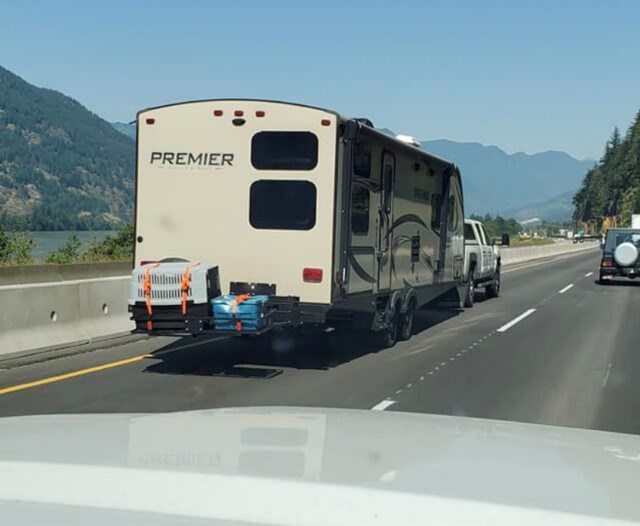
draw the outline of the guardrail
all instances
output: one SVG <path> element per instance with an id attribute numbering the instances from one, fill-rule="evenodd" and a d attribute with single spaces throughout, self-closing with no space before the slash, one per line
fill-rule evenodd
<path id="1" fill-rule="evenodd" d="M 127 309 L 131 263 L 105 263 L 101 264 L 56 265 L 41 265 L 14 267 L 0 267 L 0 355 L 29 351 L 52 349 L 90 342 L 106 337 L 129 332 L 133 327 Z M 569 242 L 535 247 L 505 248 L 501 250 L 503 266 L 527 261 L 595 248 L 598 244 L 587 242 L 575 245 Z"/>

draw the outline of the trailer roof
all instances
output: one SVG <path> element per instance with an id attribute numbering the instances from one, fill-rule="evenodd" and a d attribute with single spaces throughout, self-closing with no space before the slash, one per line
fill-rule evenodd
<path id="1" fill-rule="evenodd" d="M 370 127 L 359 119 L 342 116 L 337 112 L 325 108 L 297 103 L 276 100 L 262 99 L 236 98 L 222 98 L 220 99 L 204 99 L 192 100 L 156 106 L 143 109 L 137 112 L 137 116 L 149 111 L 175 106 L 198 103 L 217 102 L 261 102 L 301 107 L 321 111 L 335 115 L 341 122 L 351 121 L 356 123 L 360 131 L 365 134 L 384 141 L 393 143 L 395 147 L 408 153 L 417 154 L 428 162 L 434 162 L 445 166 L 450 167 L 459 172 L 455 164 L 437 156 L 420 147 L 416 147 L 406 143 L 374 127 Z"/>

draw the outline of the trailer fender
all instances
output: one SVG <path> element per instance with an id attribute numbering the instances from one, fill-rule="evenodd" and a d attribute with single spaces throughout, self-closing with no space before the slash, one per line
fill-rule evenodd
<path id="1" fill-rule="evenodd" d="M 399 290 L 392 293 L 390 300 L 389 309 L 390 316 L 394 315 L 396 310 L 396 306 L 399 305 L 400 307 L 399 313 L 404 313 L 408 305 L 406 298 L 407 290 Z"/>
<path id="2" fill-rule="evenodd" d="M 417 305 L 417 295 L 414 289 L 409 289 L 405 291 L 402 303 L 401 313 L 406 313 L 412 300 L 415 299 Z"/>

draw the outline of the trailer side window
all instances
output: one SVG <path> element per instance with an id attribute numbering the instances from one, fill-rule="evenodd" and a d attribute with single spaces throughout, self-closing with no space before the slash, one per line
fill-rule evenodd
<path id="1" fill-rule="evenodd" d="M 316 224 L 316 198 L 317 194 L 315 185 L 308 181 L 264 180 L 259 180 L 252 184 L 250 190 L 250 204 L 249 219 L 252 226 L 257 229 L 296 230 L 311 230 Z"/>
<path id="2" fill-rule="evenodd" d="M 368 234 L 369 228 L 370 195 L 370 193 L 368 189 L 361 186 L 354 186 L 352 190 L 351 223 L 351 230 L 353 234 L 364 235 Z"/>
<path id="3" fill-rule="evenodd" d="M 370 177 L 371 169 L 372 147 L 370 143 L 359 141 L 355 143 L 354 150 L 354 174 L 363 177 Z"/>
<path id="4" fill-rule="evenodd" d="M 318 158 L 318 140 L 316 135 L 310 132 L 264 131 L 255 134 L 252 139 L 251 161 L 254 168 L 261 170 L 312 170 L 316 167 Z"/>

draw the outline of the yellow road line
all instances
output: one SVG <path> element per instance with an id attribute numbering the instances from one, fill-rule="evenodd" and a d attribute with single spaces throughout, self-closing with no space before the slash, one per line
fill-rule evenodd
<path id="1" fill-rule="evenodd" d="M 56 382 L 117 367 L 140 361 L 147 358 L 157 358 L 165 354 L 178 351 L 183 350 L 227 338 L 225 337 L 218 337 L 188 344 L 171 349 L 167 349 L 163 351 L 158 351 L 152 354 L 147 354 L 135 356 L 130 358 L 108 363 L 63 374 L 5 388 L 0 388 L 0 396 L 6 394 Z"/>
<path id="2" fill-rule="evenodd" d="M 60 381 L 112 368 L 140 361 L 146 358 L 153 358 L 153 355 L 149 354 L 145 354 L 126 359 L 72 372 L 35 381 L 0 389 L 0 395 L 2 395 L 14 392 Z"/>

